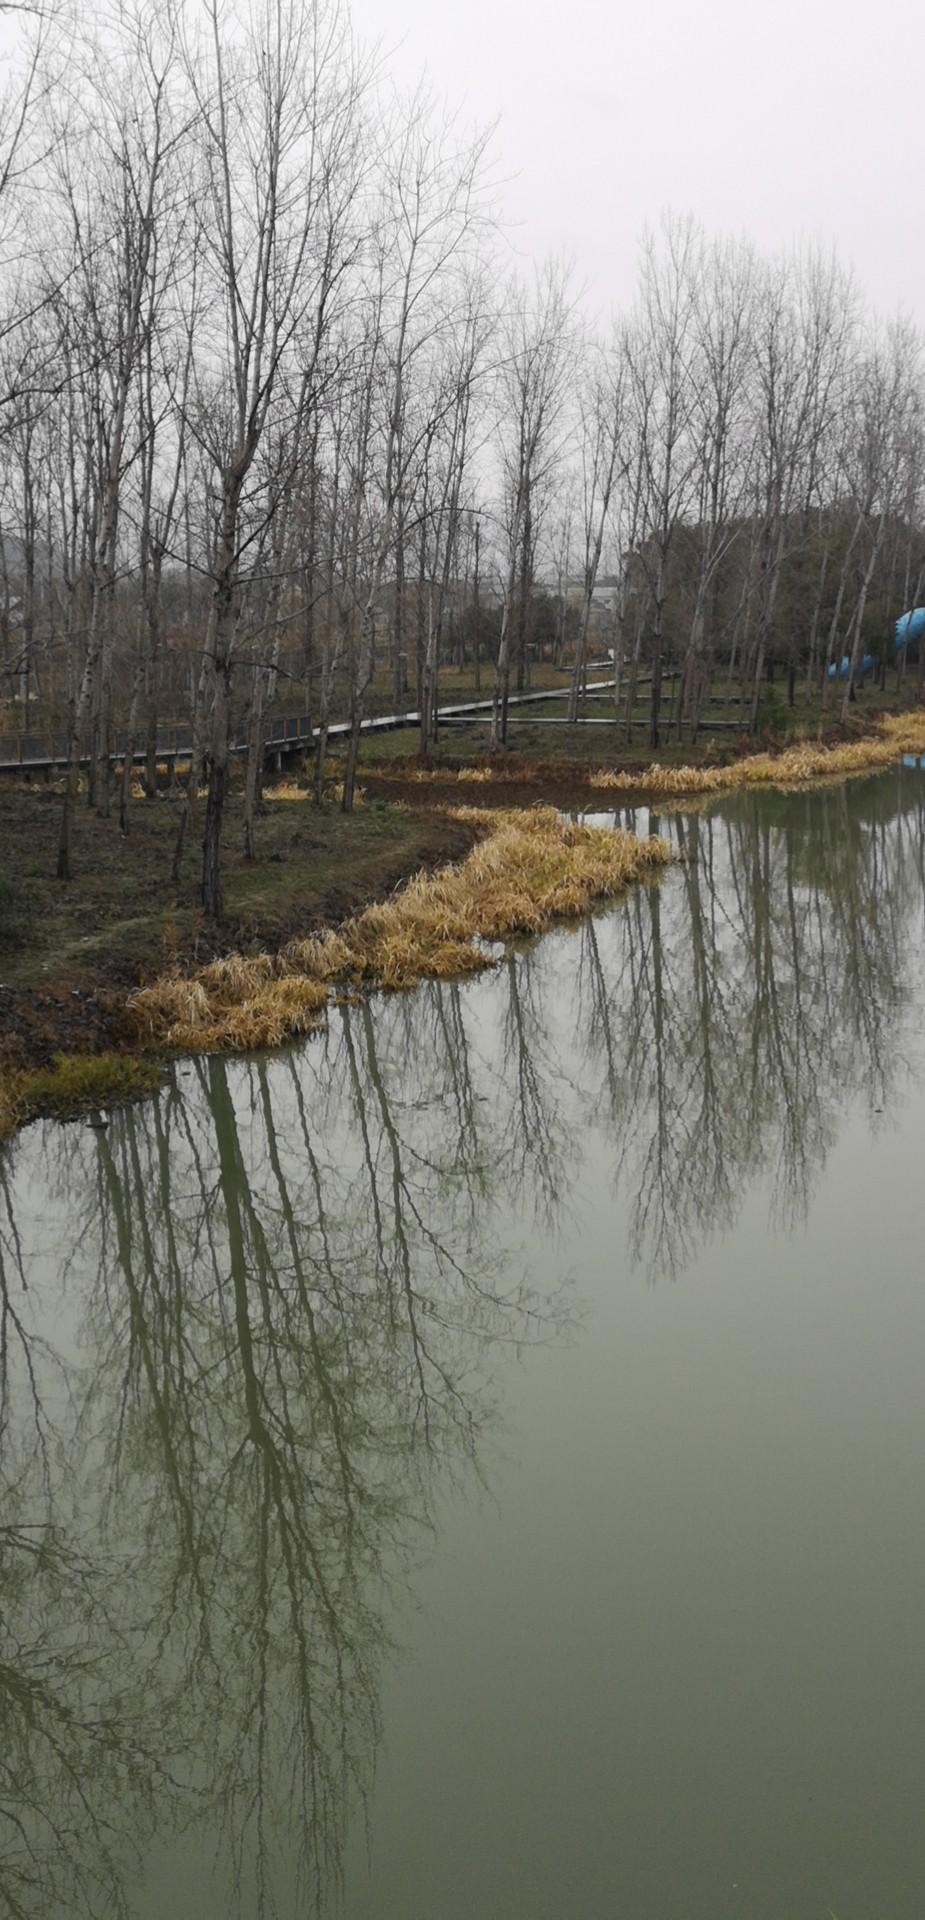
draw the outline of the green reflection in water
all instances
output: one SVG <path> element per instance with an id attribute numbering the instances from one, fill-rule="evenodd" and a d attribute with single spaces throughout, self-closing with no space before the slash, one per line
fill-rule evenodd
<path id="1" fill-rule="evenodd" d="M 580 1254 L 592 1165 L 609 1249 L 648 1281 L 680 1279 L 713 1236 L 742 1234 L 746 1261 L 755 1241 L 748 1196 L 765 1190 L 776 1228 L 802 1222 L 847 1115 L 860 1101 L 872 1121 L 896 1107 L 920 1018 L 925 782 L 908 772 L 804 795 L 742 795 L 708 811 L 654 819 L 684 856 L 675 872 L 606 913 L 509 956 L 494 976 L 341 1010 L 328 1036 L 284 1057 L 233 1064 L 214 1058 L 180 1068 L 158 1102 L 115 1116 L 109 1128 L 32 1128 L 0 1163 L 0 1914 L 156 1913 L 163 1898 L 210 1915 L 337 1912 L 345 1835 L 369 1799 L 381 1734 L 381 1685 L 452 1487 L 492 1478 L 516 1356 L 537 1344 L 581 1351 L 587 1303 L 572 1304 L 567 1279 Z M 567 1528 L 552 1492 L 548 1524 Z M 477 1895 L 491 1899 L 491 1861 Z"/>

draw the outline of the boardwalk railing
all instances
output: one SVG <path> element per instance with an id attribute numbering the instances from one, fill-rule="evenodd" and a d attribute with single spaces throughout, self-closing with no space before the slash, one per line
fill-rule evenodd
<path id="1" fill-rule="evenodd" d="M 0 735 L 0 772 L 43 771 L 67 766 L 68 742 L 64 735 Z M 272 717 L 265 722 L 263 748 L 267 757 L 287 755 L 315 742 L 319 736 L 306 715 Z M 193 746 L 193 730 L 189 725 L 164 728 L 157 738 L 156 760 L 166 762 L 188 758 Z M 403 729 L 420 724 L 419 711 L 374 716 L 360 723 L 363 734 Z M 492 700 L 472 700 L 438 709 L 438 723 L 491 714 Z M 509 707 L 563 700 L 562 688 L 510 695 Z M 127 748 L 127 734 L 116 731 L 110 758 L 115 762 L 122 762 Z M 336 722 L 328 726 L 328 739 L 333 742 L 350 735 L 350 722 Z M 613 682 L 589 683 L 588 692 L 605 692 Z M 136 748 L 132 758 L 137 765 L 145 763 L 146 748 Z M 238 755 L 246 753 L 246 741 L 232 744 L 231 753 Z M 89 765 L 90 754 L 81 755 L 81 766 Z"/>
<path id="2" fill-rule="evenodd" d="M 63 735 L 0 735 L 0 773 L 44 771 L 63 768 L 67 763 L 67 740 Z M 265 724 L 263 750 L 266 757 L 280 760 L 317 742 L 318 734 L 305 715 L 271 717 Z M 188 758 L 193 746 L 193 730 L 188 724 L 164 728 L 157 738 L 156 760 L 168 763 Z M 439 726 L 461 726 L 492 714 L 493 700 L 476 698 L 439 708 L 437 717 Z M 421 723 L 418 710 L 370 717 L 360 724 L 364 734 L 405 729 Z M 542 706 L 546 702 L 561 702 L 568 696 L 565 687 L 509 695 L 508 709 Z M 613 692 L 614 679 L 589 682 L 582 693 L 593 701 Z M 114 762 L 122 762 L 128 745 L 125 732 L 115 732 L 111 757 Z M 343 721 L 329 725 L 326 736 L 332 743 L 349 735 L 351 723 Z M 706 731 L 738 731 L 738 721 L 715 721 L 705 724 Z M 577 724 L 588 726 L 613 726 L 618 716 L 606 719 L 584 715 Z M 566 716 L 537 715 L 535 725 L 571 725 Z M 132 757 L 135 764 L 144 764 L 147 750 L 136 747 Z M 231 753 L 242 756 L 247 750 L 245 741 L 232 744 Z M 632 719 L 629 725 L 640 727 L 649 724 L 644 719 Z M 89 765 L 90 754 L 83 754 L 80 765 Z M 627 724 L 621 714 L 618 724 Z"/>
<path id="3" fill-rule="evenodd" d="M 44 734 L 0 735 L 0 772 L 39 770 L 65 767 L 68 759 L 68 743 L 65 736 Z M 313 737 L 307 716 L 284 716 L 269 720 L 265 727 L 264 750 L 267 754 L 296 750 Z M 157 739 L 156 760 L 167 762 L 188 757 L 193 747 L 193 729 L 188 725 L 176 725 L 162 730 Z M 114 734 L 110 759 L 115 762 L 123 761 L 127 748 L 127 735 L 118 729 Z M 146 758 L 146 747 L 136 747 L 132 755 L 134 763 L 143 764 Z M 233 743 L 231 753 L 241 754 L 246 751 L 246 743 Z M 80 756 L 80 765 L 87 766 L 91 757 L 87 752 Z"/>

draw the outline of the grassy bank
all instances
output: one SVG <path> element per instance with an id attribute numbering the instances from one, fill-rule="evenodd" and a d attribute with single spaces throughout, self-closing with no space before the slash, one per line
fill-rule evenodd
<path id="1" fill-rule="evenodd" d="M 0 1133 L 39 1113 L 83 1111 L 149 1091 L 158 1074 L 150 1056 L 159 1052 L 269 1047 L 318 1023 L 331 992 L 408 986 L 428 975 L 462 974 L 490 963 L 484 942 L 539 931 L 558 915 L 575 913 L 653 870 L 668 856 L 660 843 L 564 823 L 535 802 L 545 789 L 560 800 L 705 797 L 744 786 L 791 785 L 872 772 L 906 753 L 925 753 L 925 709 L 879 717 L 868 731 L 821 745 L 808 742 L 710 765 L 587 766 L 497 758 L 458 768 L 393 765 L 379 771 L 384 790 L 399 802 L 374 800 L 350 817 L 316 807 L 296 785 L 272 793 L 260 829 L 260 859 L 249 864 L 239 851 L 240 805 L 230 802 L 225 877 L 227 920 L 220 933 L 206 927 L 196 905 L 197 849 L 190 849 L 179 889 L 168 880 L 177 809 L 165 800 L 136 806 L 130 840 L 83 808 L 75 825 L 76 881 L 65 889 L 51 879 L 59 802 L 54 792 L 18 789 L 0 795 Z M 532 803 L 527 811 L 512 811 L 513 798 Z"/>
<path id="2" fill-rule="evenodd" d="M 87 1063 L 102 1055 L 124 1057 L 127 1044 L 122 1011 L 128 992 L 174 968 L 192 969 L 234 951 L 252 956 L 345 920 L 402 883 L 409 873 L 464 857 L 479 832 L 476 825 L 442 811 L 375 802 L 345 819 L 335 807 L 320 810 L 297 790 L 268 800 L 267 815 L 258 822 L 258 861 L 243 859 L 239 797 L 230 800 L 225 866 L 226 920 L 219 932 L 205 925 L 197 904 L 198 848 L 190 848 L 178 888 L 169 877 L 178 810 L 167 800 L 135 805 L 129 840 L 121 839 L 116 824 L 80 807 L 75 820 L 75 879 L 65 888 L 53 878 L 60 798 L 51 790 L 8 786 L 0 794 L 0 1095 L 9 1131 L 10 1114 L 82 1110 L 95 1104 L 93 1087 L 78 1081 Z"/>
<path id="3" fill-rule="evenodd" d="M 424 977 L 460 976 L 494 964 L 486 944 L 541 931 L 558 917 L 575 914 L 658 870 L 670 857 L 666 843 L 611 830 L 565 824 L 551 808 L 489 813 L 459 808 L 449 824 L 469 839 L 482 835 L 463 861 L 416 873 L 391 899 L 371 904 L 333 930 L 290 939 L 276 952 L 222 954 L 199 967 L 176 964 L 111 1005 L 111 1017 L 125 1051 L 92 1057 L 57 1054 L 42 1069 L 8 1069 L 0 1082 L 0 1136 L 40 1113 L 72 1114 L 149 1092 L 159 1076 L 151 1055 L 208 1050 L 247 1050 L 273 1046 L 318 1024 L 332 992 L 408 988 Z"/>
<path id="4" fill-rule="evenodd" d="M 761 746 L 776 751 L 804 740 L 838 739 L 871 729 L 880 716 L 919 699 L 918 686 L 910 681 L 904 690 L 893 685 L 887 691 L 868 684 L 851 707 L 848 722 L 842 720 L 839 693 L 823 708 L 817 693 L 799 685 L 793 705 L 788 704 L 785 686 L 775 683 L 764 688 L 756 737 L 747 733 L 750 702 L 742 698 L 741 688 L 719 682 L 703 714 L 697 743 L 677 738 L 672 718 L 672 697 L 667 693 L 662 718 L 661 764 L 711 763 L 736 758 Z M 633 711 L 633 725 L 627 736 L 624 711 L 615 714 L 610 693 L 589 697 L 583 710 L 587 719 L 606 724 L 566 724 L 567 699 L 510 709 L 507 751 L 503 758 L 555 767 L 564 763 L 576 771 L 606 766 L 641 770 L 650 764 L 648 691 L 644 687 Z M 452 768 L 483 761 L 490 754 L 489 721 L 485 715 L 462 724 L 444 725 L 432 757 L 435 763 Z M 419 741 L 417 729 L 409 728 L 364 737 L 359 753 L 365 777 L 394 761 L 407 762 L 416 758 Z"/>
<path id="5" fill-rule="evenodd" d="M 46 1067 L 24 1070 L 9 1070 L 0 1076 L 0 1141 L 34 1119 L 44 1116 L 72 1117 L 146 1097 L 157 1090 L 162 1074 L 155 1060 L 111 1052 L 96 1054 L 54 1055 Z"/>
<path id="6" fill-rule="evenodd" d="M 750 754 L 721 767 L 669 766 L 652 765 L 646 775 L 647 792 L 674 795 L 709 794 L 752 786 L 791 786 L 873 772 L 894 763 L 904 753 L 925 753 L 925 709 L 902 714 L 881 716 L 873 731 L 855 739 L 817 745 L 805 741 L 776 753 Z M 597 790 L 616 792 L 639 791 L 639 778 L 607 768 L 593 773 L 590 783 Z"/>
<path id="7" fill-rule="evenodd" d="M 414 876 L 390 901 L 374 904 L 344 923 L 338 932 L 291 942 L 276 955 L 232 956 L 191 973 L 172 972 L 129 997 L 125 1015 L 133 1041 L 142 1047 L 185 1051 L 247 1049 L 272 1045 L 315 1024 L 332 989 L 404 989 L 427 977 L 461 976 L 494 964 L 486 944 L 541 931 L 559 916 L 575 915 L 662 867 L 670 857 L 667 843 L 608 829 L 565 824 L 551 808 L 490 813 L 462 809 L 462 820 L 485 834 L 462 863 Z"/>
<path id="8" fill-rule="evenodd" d="M 816 780 L 871 772 L 894 762 L 902 753 L 925 753 L 925 709 L 919 708 L 901 714 L 881 714 L 866 731 L 820 743 L 803 740 L 776 750 L 730 756 L 718 764 L 690 763 L 682 758 L 617 766 L 577 763 L 562 759 L 529 760 L 520 755 L 494 756 L 471 764 L 426 766 L 414 763 L 386 762 L 367 772 L 367 780 L 413 797 L 418 789 L 485 794 L 533 788 L 549 791 L 559 785 L 627 798 L 658 796 L 708 795 L 747 786 L 804 784 Z"/>
<path id="9" fill-rule="evenodd" d="M 347 819 L 335 805 L 319 809 L 297 788 L 268 794 L 266 815 L 257 822 L 257 860 L 244 860 L 240 796 L 235 790 L 229 800 L 223 869 L 227 921 L 219 936 L 205 925 L 198 907 L 199 851 L 197 834 L 185 856 L 178 887 L 169 878 L 179 807 L 165 798 L 134 804 L 128 839 L 120 837 L 117 824 L 80 805 L 74 820 L 74 880 L 66 886 L 54 879 L 61 797 L 51 789 L 8 785 L 0 791 L 0 980 L 8 988 L 44 988 L 49 982 L 78 991 L 103 984 L 135 985 L 143 972 L 162 971 L 171 953 L 184 959 L 207 958 L 230 946 L 274 944 L 294 932 L 337 922 L 401 881 L 419 865 L 437 863 L 467 851 L 473 835 L 440 812 L 427 821 L 388 801 L 361 807 Z"/>

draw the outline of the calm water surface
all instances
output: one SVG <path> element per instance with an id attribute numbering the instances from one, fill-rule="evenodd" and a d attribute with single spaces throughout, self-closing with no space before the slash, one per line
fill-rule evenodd
<path id="1" fill-rule="evenodd" d="M 158 1101 L 93 1127 L 33 1127 L 0 1162 L 0 1915 L 405 1920 L 922 1920 L 925 1888 L 925 770 L 800 795 L 749 795 L 652 821 L 686 856 L 661 883 L 505 959 L 492 975 L 339 1010 L 326 1036 L 275 1058 L 182 1064 Z"/>

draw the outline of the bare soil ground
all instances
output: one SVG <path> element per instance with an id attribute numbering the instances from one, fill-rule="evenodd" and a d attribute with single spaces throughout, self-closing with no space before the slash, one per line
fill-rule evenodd
<path id="1" fill-rule="evenodd" d="M 56 1052 L 96 1051 L 120 1044 L 118 1006 L 126 991 L 175 963 L 192 964 L 227 950 L 273 950 L 294 934 L 337 924 L 372 900 L 382 898 L 413 871 L 464 855 L 475 837 L 475 827 L 451 819 L 433 804 L 424 811 L 375 800 L 345 818 L 336 807 L 318 809 L 306 798 L 268 799 L 266 817 L 258 822 L 258 859 L 250 864 L 243 859 L 240 802 L 234 795 L 228 809 L 225 870 L 226 919 L 218 931 L 205 925 L 197 901 L 198 848 L 187 853 L 179 890 L 169 881 L 178 807 L 165 799 L 135 802 L 129 839 L 121 838 L 116 819 L 104 820 L 81 804 L 74 824 L 73 881 L 63 886 L 54 877 L 60 797 L 53 789 L 7 785 L 0 790 L 0 1067 L 42 1065 Z"/>
<path id="2" fill-rule="evenodd" d="M 608 767 L 639 775 L 630 797 L 646 800 L 651 753 L 642 740 L 621 741 L 619 729 L 543 728 L 526 723 L 505 753 L 489 754 L 484 729 L 445 737 L 421 781 L 414 734 L 383 735 L 364 744 L 365 805 L 346 818 L 335 804 L 319 808 L 295 787 L 268 792 L 266 814 L 258 823 L 258 859 L 244 860 L 240 797 L 233 789 L 228 808 L 225 862 L 226 920 L 219 930 L 205 924 L 198 905 L 198 847 L 194 833 L 178 888 L 169 880 L 179 801 L 166 794 L 134 802 L 129 837 L 81 803 L 73 827 L 74 880 L 64 887 L 54 877 L 61 794 L 52 786 L 0 783 L 0 1069 L 44 1066 L 55 1053 L 96 1053 L 121 1046 L 120 1007 L 128 991 L 177 966 L 192 967 L 228 950 L 274 952 L 293 935 L 335 926 L 373 900 L 381 899 L 415 871 L 463 856 L 479 833 L 476 824 L 451 817 L 449 808 L 534 805 L 545 799 L 562 808 L 607 805 L 588 779 L 593 768 Z M 725 765 L 760 747 L 776 752 L 804 736 L 819 737 L 819 715 L 798 712 L 792 729 L 756 740 L 736 734 L 665 746 L 658 756 L 661 765 Z M 870 734 L 886 701 L 860 700 L 846 726 L 833 720 L 822 732 L 829 745 Z M 470 783 L 457 778 L 464 765 L 485 768 L 487 776 Z"/>
<path id="3" fill-rule="evenodd" d="M 646 781 L 654 762 L 659 767 L 725 767 L 757 752 L 777 754 L 807 739 L 827 747 L 862 739 L 877 731 L 877 721 L 900 703 L 879 700 L 855 707 L 848 723 L 831 717 L 820 728 L 818 711 L 798 715 L 792 728 L 785 733 L 711 735 L 706 728 L 698 742 L 666 740 L 654 755 L 646 740 L 636 737 L 628 745 L 618 729 L 547 728 L 525 721 L 512 728 L 507 749 L 490 750 L 483 730 L 458 729 L 445 733 L 425 763 L 414 753 L 411 734 L 401 731 L 368 739 L 361 750 L 363 784 L 368 796 L 398 798 L 411 807 L 447 807 L 469 798 L 481 806 L 515 806 L 533 804 L 542 796 L 561 806 L 602 803 L 590 777 L 600 768 L 635 776 L 633 796 L 642 801 L 663 789 Z M 458 775 L 465 768 L 491 777 L 469 783 Z"/>

